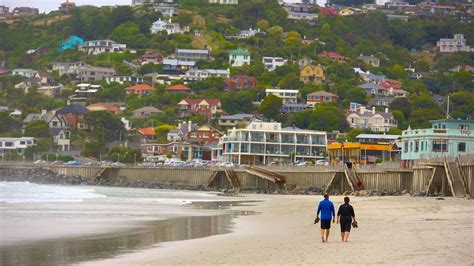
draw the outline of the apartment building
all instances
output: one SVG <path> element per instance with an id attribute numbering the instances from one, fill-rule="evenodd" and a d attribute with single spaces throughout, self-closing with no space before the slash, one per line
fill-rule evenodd
<path id="1" fill-rule="evenodd" d="M 23 155 L 26 148 L 36 145 L 36 139 L 33 137 L 10 138 L 6 137 L 8 138 L 1 137 L 0 140 L 0 157 L 3 159 L 13 158 L 10 156 L 14 156 L 18 155 L 22 156 Z"/>

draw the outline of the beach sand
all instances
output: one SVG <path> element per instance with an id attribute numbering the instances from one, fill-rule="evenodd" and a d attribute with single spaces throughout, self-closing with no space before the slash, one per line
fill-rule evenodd
<path id="1" fill-rule="evenodd" d="M 232 233 L 191 240 L 159 243 L 156 247 L 104 260 L 88 262 L 84 265 L 146 265 L 181 264 L 203 265 L 216 264 L 320 264 L 424 264 L 444 265 L 449 264 L 474 265 L 474 240 L 473 236 L 474 210 L 474 200 L 447 198 L 443 200 L 407 196 L 391 197 L 351 197 L 360 228 L 353 229 L 349 241 L 345 243 L 341 242 L 338 225 L 333 223 L 329 243 L 321 243 L 319 225 L 314 225 L 315 207 L 322 196 L 251 195 L 252 200 L 256 198 L 263 201 L 253 206 L 239 206 L 234 209 L 258 211 L 260 215 L 242 216 L 235 219 L 235 225 Z M 337 208 L 342 202 L 343 197 L 331 197 Z"/>

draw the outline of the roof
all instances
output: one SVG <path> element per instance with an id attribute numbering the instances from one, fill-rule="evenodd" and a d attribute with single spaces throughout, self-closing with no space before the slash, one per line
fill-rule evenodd
<path id="1" fill-rule="evenodd" d="M 326 52 L 321 55 L 324 57 L 328 57 L 341 58 L 345 58 L 345 57 L 336 52 Z"/>
<path id="2" fill-rule="evenodd" d="M 319 7 L 320 14 L 330 16 L 338 16 L 339 14 L 336 8 L 329 8 L 323 7 Z"/>
<path id="3" fill-rule="evenodd" d="M 189 66 L 193 67 L 195 64 L 195 62 L 193 61 L 182 61 L 175 59 L 174 59 L 167 58 L 163 59 L 163 65 L 170 65 L 179 66 L 177 65 L 184 66 Z"/>
<path id="4" fill-rule="evenodd" d="M 391 140 L 395 140 L 401 137 L 400 135 L 394 135 L 376 134 L 360 134 L 356 136 L 356 139 L 376 139 Z"/>
<path id="5" fill-rule="evenodd" d="M 320 91 L 313 92 L 307 95 L 308 96 L 321 96 L 334 97 L 338 97 L 338 96 L 332 93 L 327 92 L 327 91 L 322 90 Z"/>
<path id="6" fill-rule="evenodd" d="M 152 106 L 147 106 L 133 110 L 133 113 L 137 112 L 141 112 L 158 113 L 164 113 L 163 111 L 159 109 Z"/>
<path id="7" fill-rule="evenodd" d="M 366 83 L 362 85 L 358 86 L 361 88 L 366 89 L 380 89 L 385 90 L 385 88 L 377 84 L 370 82 L 371 83 Z"/>
<path id="8" fill-rule="evenodd" d="M 185 91 L 189 92 L 193 90 L 192 89 L 186 86 L 181 84 L 176 84 L 178 85 L 174 85 L 166 88 L 167 91 Z"/>
<path id="9" fill-rule="evenodd" d="M 176 53 L 194 53 L 205 54 L 209 54 L 209 51 L 208 50 L 200 49 L 178 49 L 180 48 L 176 49 Z"/>
<path id="10" fill-rule="evenodd" d="M 81 114 L 85 114 L 89 112 L 89 110 L 83 106 L 78 104 L 72 104 L 58 110 L 57 113 L 64 113 Z"/>
<path id="11" fill-rule="evenodd" d="M 138 131 L 139 134 L 148 136 L 155 135 L 155 131 L 153 127 L 150 127 L 146 128 L 139 128 Z"/>
<path id="12" fill-rule="evenodd" d="M 302 103 L 286 103 L 281 106 L 283 107 L 295 107 L 306 108 L 310 107 L 310 105 Z"/>
<path id="13" fill-rule="evenodd" d="M 151 91 L 156 89 L 152 86 L 148 84 L 136 84 L 138 85 L 134 85 L 126 88 L 126 90 L 138 90 Z"/>
<path id="14" fill-rule="evenodd" d="M 218 119 L 233 120 L 243 120 L 247 118 L 254 118 L 255 116 L 251 114 L 233 114 L 235 115 L 222 116 Z"/>
<path id="15" fill-rule="evenodd" d="M 246 56 L 244 55 L 250 56 L 250 52 L 249 51 L 244 49 L 239 48 L 230 52 L 230 55 L 237 55 Z"/>
<path id="16" fill-rule="evenodd" d="M 87 106 L 87 109 L 89 109 L 97 107 L 101 107 L 105 109 L 110 112 L 116 112 L 120 110 L 119 106 L 115 104 L 105 103 L 97 102 L 99 103 L 90 104 L 92 105 Z"/>

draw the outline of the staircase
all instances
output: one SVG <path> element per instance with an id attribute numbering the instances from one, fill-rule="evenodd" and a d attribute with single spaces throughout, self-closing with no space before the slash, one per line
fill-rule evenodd
<path id="1" fill-rule="evenodd" d="M 227 177 L 233 188 L 240 188 L 240 182 L 236 174 L 233 170 L 229 169 L 225 169 L 225 173 Z"/>
<path id="2" fill-rule="evenodd" d="M 353 191 L 359 191 L 364 188 L 363 187 L 362 185 L 360 186 L 359 187 L 358 183 L 362 184 L 362 182 L 357 182 L 360 181 L 360 180 L 355 169 L 355 165 L 352 165 L 352 168 L 347 167 L 347 165 L 344 165 L 344 172 L 347 180 L 350 186 Z"/>
<path id="3" fill-rule="evenodd" d="M 453 196 L 460 198 L 462 198 L 466 197 L 467 193 L 464 177 L 460 168 L 458 161 L 449 162 L 445 160 L 444 164 L 449 182 L 450 184 Z"/>

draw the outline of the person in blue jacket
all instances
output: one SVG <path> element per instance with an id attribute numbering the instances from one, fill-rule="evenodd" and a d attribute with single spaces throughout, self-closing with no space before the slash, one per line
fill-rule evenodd
<path id="1" fill-rule="evenodd" d="M 334 224 L 335 220 L 335 210 L 333 202 L 329 201 L 329 197 L 328 193 L 324 193 L 324 198 L 321 202 L 320 200 L 317 210 L 317 220 L 319 217 L 320 212 L 321 214 L 321 238 L 323 243 L 328 241 L 329 233 L 330 233 L 331 221 L 331 217 Z"/>

